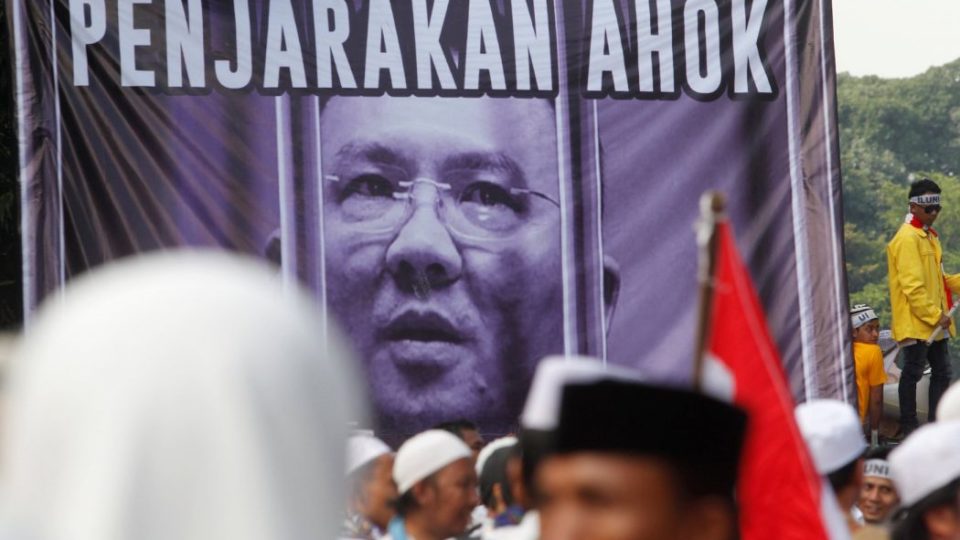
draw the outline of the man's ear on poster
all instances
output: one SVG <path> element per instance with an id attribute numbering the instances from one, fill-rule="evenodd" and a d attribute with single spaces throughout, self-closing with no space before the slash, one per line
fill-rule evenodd
<path id="1" fill-rule="evenodd" d="M 609 324 L 614 315 L 620 292 L 621 278 L 619 265 L 615 259 L 608 255 L 603 255 L 603 296 L 608 332 L 610 328 Z M 263 248 L 263 253 L 266 259 L 280 267 L 282 263 L 282 256 L 280 230 L 276 229 L 267 239 Z"/>
<path id="2" fill-rule="evenodd" d="M 275 229 L 268 237 L 263 247 L 263 254 L 266 259 L 279 267 L 282 265 L 281 234 L 279 229 Z"/>
<path id="3" fill-rule="evenodd" d="M 605 311 L 607 333 L 609 336 L 610 323 L 614 316 L 620 293 L 621 280 L 620 267 L 616 260 L 612 257 L 605 254 L 603 258 L 603 296 Z"/>

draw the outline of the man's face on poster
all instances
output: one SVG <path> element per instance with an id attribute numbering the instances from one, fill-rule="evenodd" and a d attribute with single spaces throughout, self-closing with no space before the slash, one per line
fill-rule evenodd
<path id="1" fill-rule="evenodd" d="M 326 105 L 321 121 L 327 302 L 362 357 L 382 431 L 407 435 L 444 420 L 463 417 L 476 421 L 486 430 L 505 431 L 515 423 L 537 360 L 563 350 L 559 196 L 555 116 L 549 101 L 526 99 L 456 98 L 333 97 Z"/>

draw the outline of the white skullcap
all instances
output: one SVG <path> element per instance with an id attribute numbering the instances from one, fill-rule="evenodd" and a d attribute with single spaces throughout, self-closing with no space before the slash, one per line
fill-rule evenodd
<path id="1" fill-rule="evenodd" d="M 392 452 L 389 446 L 379 439 L 369 434 L 355 434 L 349 438 L 347 445 L 347 475 L 351 474 L 368 463 L 382 456 Z"/>
<path id="2" fill-rule="evenodd" d="M 585 384 L 605 380 L 616 380 L 641 382 L 638 374 L 623 368 L 605 365 L 597 359 L 580 356 L 550 356 L 545 358 L 538 364 L 521 418 L 521 426 L 527 429 L 551 430 L 557 427 L 560 404 L 563 387 L 569 384 Z"/>
<path id="3" fill-rule="evenodd" d="M 724 363 L 708 352 L 704 359 L 701 375 L 701 391 L 705 394 L 723 402 L 732 404 L 736 391 L 736 382 L 732 372 Z"/>
<path id="4" fill-rule="evenodd" d="M 398 450 L 394 464 L 393 477 L 398 486 L 398 491 L 402 494 L 406 492 L 418 482 L 457 460 L 472 457 L 471 450 L 460 438 L 444 430 L 428 430 L 412 437 L 403 444 Z"/>
<path id="5" fill-rule="evenodd" d="M 495 440 L 486 445 L 480 452 L 478 456 L 475 468 L 478 476 L 480 476 L 487 461 L 494 452 L 502 448 L 510 447 L 518 443 L 518 439 L 513 436 L 507 436 Z"/>
<path id="6" fill-rule="evenodd" d="M 874 310 L 869 306 L 865 304 L 856 304 L 851 310 L 851 323 L 854 329 L 858 328 L 869 322 L 878 318 Z"/>
<path id="7" fill-rule="evenodd" d="M 860 456 L 866 448 L 866 443 L 861 432 L 861 427 L 857 413 L 850 405 L 841 401 L 829 399 L 810 400 L 798 406 L 795 410 L 796 421 L 810 451 L 817 471 L 822 475 L 827 475 L 848 464 Z"/>
<path id="8" fill-rule="evenodd" d="M 904 507 L 912 506 L 930 494 L 960 477 L 960 421 L 939 421 L 921 427 L 910 435 L 905 441 L 890 453 L 889 460 L 892 476 Z"/>
<path id="9" fill-rule="evenodd" d="M 960 420 L 960 384 L 954 382 L 942 396 L 936 410 L 936 417 L 938 421 Z"/>

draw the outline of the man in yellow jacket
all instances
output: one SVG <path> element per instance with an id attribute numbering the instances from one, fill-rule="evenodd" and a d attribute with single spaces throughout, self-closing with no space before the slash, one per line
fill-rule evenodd
<path id="1" fill-rule="evenodd" d="M 921 378 L 926 362 L 930 363 L 932 370 L 929 392 L 929 420 L 934 421 L 937 403 L 951 381 L 951 371 L 947 351 L 947 338 L 955 334 L 955 328 L 947 313 L 952 304 L 951 291 L 960 292 L 960 274 L 948 275 L 943 272 L 941 261 L 942 252 L 937 233 L 931 226 L 940 214 L 940 187 L 931 180 L 924 178 L 911 184 L 909 194 L 909 212 L 905 221 L 887 247 L 890 294 L 893 320 L 892 329 L 893 336 L 901 345 L 904 355 L 904 366 L 899 385 L 900 425 L 904 436 L 917 428 L 918 422 L 916 412 L 916 384 Z M 938 326 L 945 330 L 937 341 L 928 347 L 926 341 Z"/>

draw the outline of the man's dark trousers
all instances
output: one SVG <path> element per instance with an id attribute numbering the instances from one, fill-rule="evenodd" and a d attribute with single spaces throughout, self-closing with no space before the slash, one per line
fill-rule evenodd
<path id="1" fill-rule="evenodd" d="M 916 409 L 916 385 L 921 379 L 927 361 L 932 369 L 929 391 L 928 421 L 934 421 L 936 408 L 942 395 L 949 386 L 952 375 L 948 356 L 947 339 L 940 339 L 928 347 L 924 341 L 903 348 L 904 364 L 898 388 L 900 411 L 900 422 L 901 430 L 906 434 L 914 430 L 918 425 Z"/>

